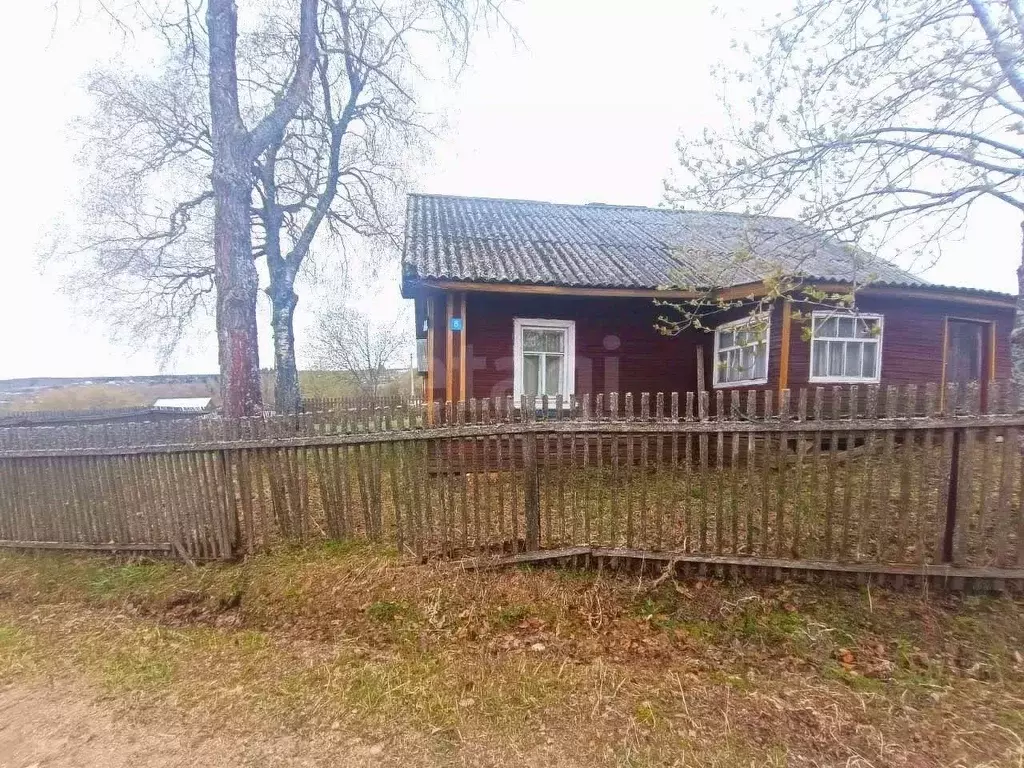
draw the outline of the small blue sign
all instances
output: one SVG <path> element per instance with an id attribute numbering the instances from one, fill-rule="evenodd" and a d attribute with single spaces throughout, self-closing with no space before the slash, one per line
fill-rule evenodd
<path id="1" fill-rule="evenodd" d="M 454 332 L 459 332 L 463 330 L 463 319 L 460 317 L 451 317 L 450 320 L 450 330 Z"/>

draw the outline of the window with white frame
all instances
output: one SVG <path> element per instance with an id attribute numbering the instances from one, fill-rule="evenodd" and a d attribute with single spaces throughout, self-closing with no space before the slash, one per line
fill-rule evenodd
<path id="1" fill-rule="evenodd" d="M 715 332 L 715 351 L 714 382 L 715 386 L 724 386 L 762 384 L 767 382 L 768 356 L 768 342 L 771 322 L 767 316 L 760 315 L 755 317 L 749 317 L 720 325 Z"/>
<path id="2" fill-rule="evenodd" d="M 574 394 L 575 374 L 575 321 L 559 320 L 514 318 L 514 393 L 518 404 L 523 395 L 539 397 L 546 395 L 553 398 L 560 394 L 567 401 L 570 395 Z"/>
<path id="3" fill-rule="evenodd" d="M 879 315 L 836 312 L 813 312 L 812 317 L 810 382 L 860 382 L 871 383 L 879 381 L 881 364 L 883 318 Z"/>

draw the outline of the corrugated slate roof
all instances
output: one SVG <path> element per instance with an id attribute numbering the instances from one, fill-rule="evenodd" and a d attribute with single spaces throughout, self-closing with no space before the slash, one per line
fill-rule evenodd
<path id="1" fill-rule="evenodd" d="M 828 238 L 793 219 L 735 214 L 596 204 L 574 205 L 532 201 L 417 194 L 409 195 L 402 274 L 406 280 L 441 280 L 578 287 L 655 289 L 668 286 L 715 287 L 759 281 L 780 268 L 788 274 L 839 282 L 862 281 L 870 276 L 877 282 L 910 286 L 928 285 L 925 281 L 881 259 Z"/>

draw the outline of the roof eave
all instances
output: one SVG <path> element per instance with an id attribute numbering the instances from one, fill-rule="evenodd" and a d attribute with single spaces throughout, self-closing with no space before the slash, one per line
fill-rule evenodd
<path id="1" fill-rule="evenodd" d="M 621 286 L 577 286 L 531 283 L 495 282 L 437 279 L 422 279 L 404 275 L 401 286 L 403 298 L 415 298 L 419 289 L 426 288 L 443 291 L 485 292 L 559 296 L 586 296 L 616 298 L 645 298 L 675 300 L 695 299 L 709 296 L 709 289 L 684 290 L 671 288 L 667 289 Z M 1011 308 L 1016 305 L 1016 296 L 972 289 L 925 284 L 909 285 L 878 283 L 866 285 L 858 289 L 859 294 L 873 296 L 897 296 L 916 299 L 943 300 L 976 305 Z M 764 281 L 729 286 L 710 293 L 716 297 L 732 300 L 761 295 L 765 288 Z M 836 292 L 848 290 L 852 283 L 835 280 L 813 280 L 808 283 L 821 290 Z"/>

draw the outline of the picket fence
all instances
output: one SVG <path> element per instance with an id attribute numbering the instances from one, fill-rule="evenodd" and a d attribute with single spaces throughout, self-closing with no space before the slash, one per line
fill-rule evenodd
<path id="1" fill-rule="evenodd" d="M 732 563 L 766 563 L 824 568 L 979 574 L 1008 579 L 1024 579 L 1024 470 L 1020 440 L 1024 422 L 1005 391 L 991 387 L 983 410 L 978 389 L 930 386 L 809 388 L 793 392 L 746 391 L 599 396 L 514 403 L 510 398 L 450 404 L 371 406 L 241 420 L 221 419 L 0 429 L 0 547 L 166 554 L 193 561 L 232 558 L 288 542 L 354 538 L 387 542 L 409 557 L 489 555 L 591 548 Z"/>

